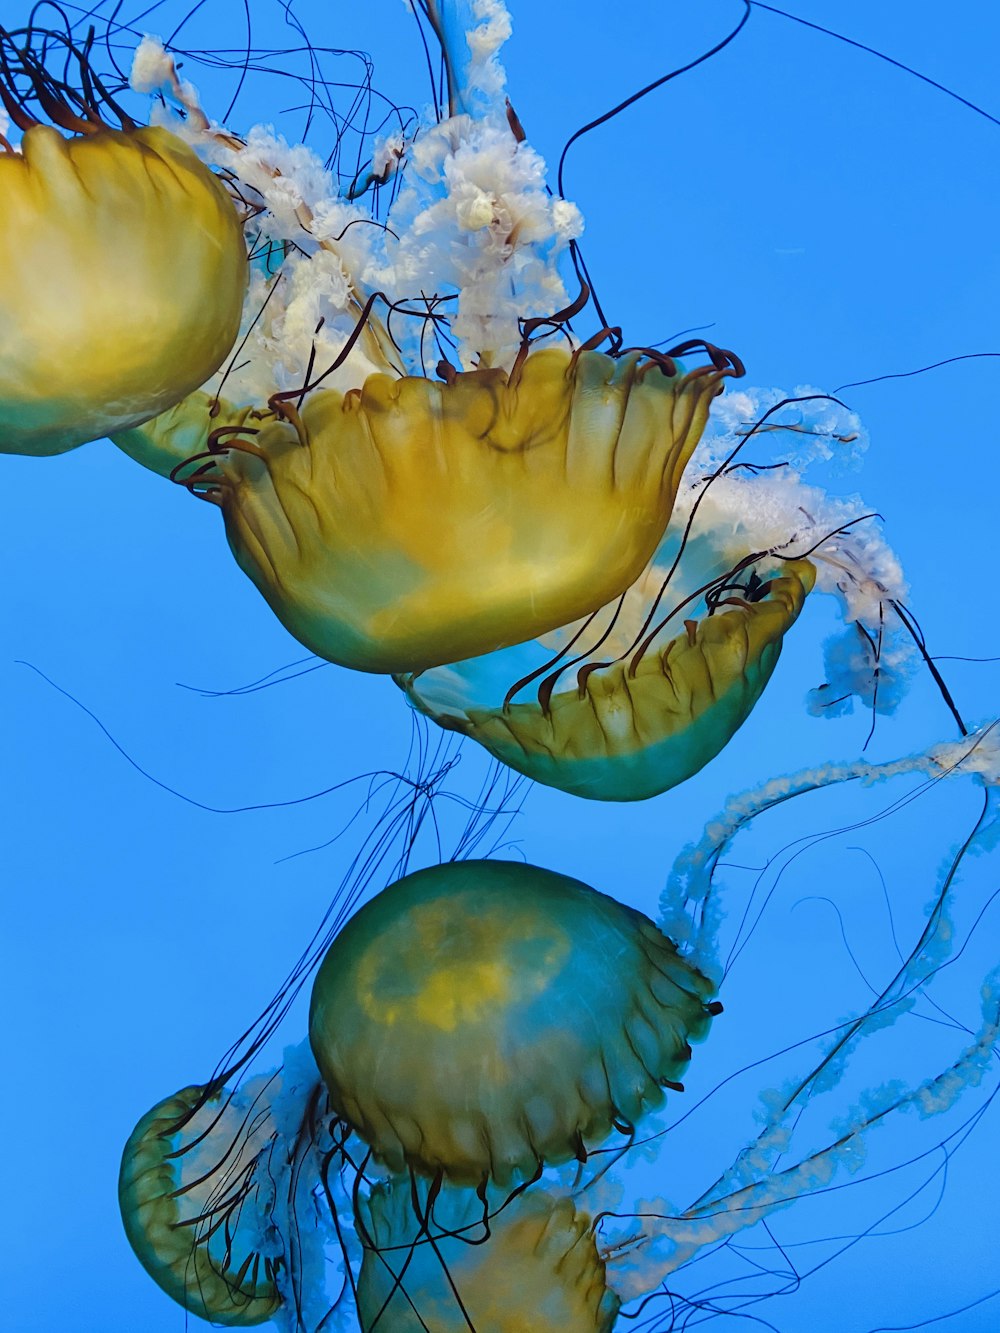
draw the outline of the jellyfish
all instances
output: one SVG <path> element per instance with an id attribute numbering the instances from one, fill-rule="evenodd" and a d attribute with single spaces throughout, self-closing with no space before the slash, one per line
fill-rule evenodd
<path id="1" fill-rule="evenodd" d="M 638 1306 L 654 1318 L 657 1299 L 683 1311 L 697 1263 L 762 1221 L 777 1229 L 779 1212 L 798 1200 L 842 1186 L 858 1172 L 873 1132 L 902 1113 L 938 1117 L 989 1075 L 1000 1026 L 1000 977 L 985 978 L 981 1029 L 966 1035 L 939 1003 L 928 1010 L 959 1050 L 943 1066 L 909 1086 L 900 1076 L 866 1090 L 844 1117 L 817 1131 L 816 1113 L 843 1082 L 860 1046 L 891 1033 L 942 969 L 950 949 L 963 947 L 952 920 L 954 891 L 968 856 L 997 843 L 1000 728 L 995 724 L 912 757 L 881 764 L 860 762 L 805 771 L 736 797 L 677 858 L 662 900 L 662 922 L 685 940 L 684 956 L 718 977 L 722 887 L 715 879 L 733 844 L 758 818 L 813 789 L 849 782 L 876 783 L 918 775 L 930 786 L 969 777 L 984 789 L 983 811 L 940 877 L 938 894 L 921 933 L 868 1007 L 822 1035 L 815 1065 L 763 1098 L 753 1137 L 715 1179 L 708 1164 L 717 1156 L 693 1122 L 695 1150 L 684 1174 L 708 1173 L 694 1199 L 679 1203 L 649 1194 L 649 1164 L 658 1149 L 670 1189 L 678 1172 L 672 1132 L 650 1122 L 647 1104 L 627 1143 L 606 1155 L 558 1152 L 524 1161 L 518 1184 L 495 1171 L 472 1186 L 413 1159 L 401 1174 L 380 1147 L 395 1135 L 388 1107 L 373 1134 L 339 1094 L 328 1064 L 321 1080 L 310 1042 L 286 1050 L 283 1069 L 249 1079 L 236 1092 L 195 1088 L 167 1100 L 140 1121 L 123 1157 L 121 1199 L 130 1239 L 154 1278 L 188 1309 L 219 1322 L 248 1323 L 270 1303 L 278 1328 L 316 1333 L 331 1326 L 390 1330 L 474 1327 L 488 1333 L 523 1327 L 608 1331 Z M 608 925 L 639 916 L 576 882 L 529 867 L 526 894 L 513 891 L 516 863 L 471 861 L 418 871 L 371 900 L 354 918 L 372 945 L 368 968 L 350 924 L 338 933 L 315 984 L 328 992 L 326 971 L 355 1003 L 328 1010 L 343 1026 L 368 1009 L 368 1046 L 341 1040 L 340 1051 L 365 1077 L 390 1062 L 412 1077 L 425 1028 L 444 1040 L 467 1037 L 476 1018 L 503 1006 L 518 961 L 528 1007 L 536 1004 L 561 952 L 556 931 L 524 930 L 520 919 L 556 886 L 564 892 L 553 920 L 587 939 L 587 1004 L 574 1003 L 578 1031 L 590 1007 L 606 1032 L 593 980 L 609 953 L 636 987 L 636 958 L 609 947 Z M 467 1107 L 486 1081 L 502 1088 L 522 1117 L 523 1069 L 501 1062 L 483 1040 L 474 1049 L 489 1077 L 462 1083 L 470 1066 L 436 1061 L 437 1085 L 428 1077 L 403 1103 L 417 1116 L 435 1085 Z M 497 921 L 488 910 L 457 916 L 421 885 L 480 881 L 484 867 L 495 869 L 503 908 L 501 948 L 484 957 L 479 936 L 497 936 Z M 410 976 L 403 978 L 387 930 L 371 929 L 371 917 L 407 891 L 437 918 L 423 921 L 411 910 Z M 574 1030 L 549 1006 L 553 1024 L 541 1033 L 552 1058 L 544 1065 L 551 1122 L 558 1087 L 575 1098 L 591 1081 L 566 1067 L 554 1045 Z M 703 971 L 678 972 L 670 949 L 671 985 L 698 985 L 683 1002 L 707 1024 Z M 453 930 L 449 951 L 436 950 L 443 921 Z M 605 1096 L 614 1064 L 605 1050 Z M 638 917 L 642 941 L 658 934 Z M 646 1048 L 633 1028 L 634 1058 Z M 773 871 L 780 878 L 788 859 L 782 854 Z M 799 1061 L 799 1042 L 783 1054 Z M 674 1030 L 673 1059 L 684 1033 Z"/>
<path id="2" fill-rule="evenodd" d="M 552 347 L 526 357 L 518 376 L 494 369 L 457 374 L 451 383 L 371 375 L 356 393 L 320 392 L 306 401 L 294 424 L 279 420 L 226 434 L 217 465 L 199 493 L 221 505 L 232 552 L 285 625 L 305 647 L 332 662 L 371 672 L 418 669 L 529 637 L 596 608 L 627 585 L 649 557 L 667 521 L 681 467 L 692 449 L 724 371 L 644 374 L 637 358 L 615 361 L 597 352 L 568 353 Z M 440 514 L 440 525 L 426 522 L 430 512 Z"/>
<path id="3" fill-rule="evenodd" d="M 260 1253 L 260 1239 L 214 1223 L 222 1217 L 227 1179 L 200 1182 L 196 1145 L 222 1121 L 240 1113 L 220 1104 L 220 1094 L 207 1097 L 205 1088 L 192 1086 L 161 1101 L 141 1118 L 125 1146 L 119 1182 L 119 1204 L 129 1243 L 152 1278 L 174 1299 L 203 1318 L 228 1326 L 250 1326 L 268 1321 L 280 1302 L 271 1258 Z M 238 1181 L 246 1166 L 238 1153 L 232 1161 L 232 1180 Z"/>
<path id="4" fill-rule="evenodd" d="M 633 641 L 625 635 L 600 634 L 605 654 L 592 655 L 576 672 L 577 683 L 534 702 L 483 707 L 452 693 L 462 670 L 442 670 L 435 681 L 413 673 L 399 678 L 412 702 L 435 720 L 471 736 L 501 760 L 532 779 L 579 796 L 607 800 L 640 800 L 662 793 L 691 776 L 718 754 L 751 712 L 774 670 L 785 634 L 797 618 L 815 576 L 808 561 L 769 567 L 766 561 L 750 570 L 746 581 L 714 582 L 724 596 L 695 606 L 679 633 L 667 633 L 627 657 Z M 661 582 L 665 569 L 653 567 L 645 587 Z M 643 600 L 647 609 L 655 596 L 654 590 Z M 478 663 L 462 664 L 475 674 Z"/>
<path id="5" fill-rule="evenodd" d="M 392 1170 L 412 1169 L 463 1184 L 530 1178 L 542 1163 L 587 1158 L 587 1144 L 602 1141 L 615 1127 L 633 1126 L 676 1084 L 691 1056 L 690 1040 L 702 1040 L 717 1007 L 704 980 L 645 917 L 571 878 L 514 862 L 466 861 L 415 871 L 367 903 L 332 944 L 315 979 L 310 1012 L 310 1040 L 335 1107 Z"/>
<path id="6" fill-rule="evenodd" d="M 610 1333 L 618 1316 L 619 1300 L 608 1288 L 590 1217 L 566 1197 L 556 1197 L 540 1188 L 485 1206 L 474 1192 L 449 1188 L 431 1194 L 424 1184 L 414 1188 L 409 1179 L 397 1177 L 378 1184 L 358 1206 L 358 1229 L 365 1252 L 358 1279 L 358 1313 L 363 1333 L 414 1333 L 430 1327 L 440 1333 L 462 1333 L 471 1326 L 481 1333 L 515 1333 L 528 1327 L 540 1333 Z"/>
<path id="7" fill-rule="evenodd" d="M 58 454 L 112 432 L 127 429 L 173 406 L 210 377 L 230 350 L 238 329 L 248 266 L 240 216 L 226 188 L 185 143 L 163 127 L 138 127 L 91 73 L 87 54 L 57 34 L 49 35 L 62 56 L 78 63 L 84 94 L 78 95 L 50 73 L 31 45 L 39 30 L 30 28 L 22 34 L 1 31 L 0 99 L 23 136 L 17 149 L 0 137 L 0 232 L 10 261 L 0 276 L 0 452 L 40 455 Z M 31 107 L 34 100 L 55 124 L 40 123 Z M 121 129 L 102 120 L 101 109 L 117 115 Z"/>
<path id="8" fill-rule="evenodd" d="M 124 1148 L 119 1179 L 119 1206 L 126 1234 L 137 1257 L 157 1284 L 188 1311 L 217 1325 L 236 1327 L 260 1325 L 274 1318 L 286 1303 L 296 1304 L 296 1286 L 305 1278 L 315 1284 L 324 1267 L 322 1236 L 309 1199 L 320 1175 L 320 1158 L 328 1146 L 323 1089 L 306 1044 L 286 1050 L 284 1066 L 235 1087 L 192 1085 L 160 1101 L 138 1121 Z M 304 1227 L 293 1243 L 291 1235 L 300 1223 Z"/>

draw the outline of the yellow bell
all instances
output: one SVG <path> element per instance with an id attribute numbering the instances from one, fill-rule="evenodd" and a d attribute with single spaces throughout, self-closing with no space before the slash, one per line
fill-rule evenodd
<path id="1" fill-rule="evenodd" d="M 548 348 L 529 355 L 516 374 L 490 368 L 457 375 L 448 383 L 376 373 L 351 392 L 318 390 L 285 420 L 274 418 L 243 438 L 228 437 L 216 473 L 201 478 L 198 492 L 222 506 L 232 552 L 287 628 L 310 650 L 336 663 L 372 672 L 415 671 L 523 641 L 597 609 L 628 587 L 654 553 L 669 520 L 682 470 L 701 435 L 711 403 L 731 370 L 712 365 L 670 375 L 634 353 L 617 360 L 596 352 Z"/>
<path id="2" fill-rule="evenodd" d="M 53 455 L 115 431 L 125 431 L 172 406 L 216 372 L 236 339 L 247 280 L 247 259 L 240 217 L 222 184 L 181 140 L 161 127 L 122 131 L 104 127 L 70 138 L 49 126 L 35 124 L 24 132 L 20 152 L 0 150 L 0 240 L 6 260 L 0 268 L 0 452 Z"/>
<path id="3" fill-rule="evenodd" d="M 275 1257 L 262 1254 L 260 1227 L 255 1225 L 256 1161 L 268 1142 L 261 1129 L 271 1126 L 258 1107 L 254 1118 L 225 1089 L 211 1095 L 202 1087 L 192 1085 L 158 1103 L 139 1120 L 124 1149 L 119 1178 L 119 1206 L 128 1241 L 148 1273 L 171 1298 L 201 1318 L 222 1326 L 255 1326 L 272 1318 L 281 1306 Z M 213 1157 L 204 1149 L 216 1141 L 226 1143 L 220 1157 Z"/>
<path id="4" fill-rule="evenodd" d="M 190 460 L 194 460 L 184 475 L 190 477 L 191 470 L 204 462 L 212 449 L 214 436 L 221 438 L 235 426 L 258 425 L 255 412 L 249 407 L 236 408 L 226 400 L 198 390 L 159 415 L 139 425 L 113 435 L 112 442 L 135 461 L 164 478 L 171 478 Z"/>

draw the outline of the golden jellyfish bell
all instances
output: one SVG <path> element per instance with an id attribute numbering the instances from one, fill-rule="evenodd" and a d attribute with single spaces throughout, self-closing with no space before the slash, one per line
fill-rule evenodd
<path id="1" fill-rule="evenodd" d="M 503 1188 L 532 1177 L 541 1165 L 585 1159 L 614 1130 L 626 1133 L 663 1102 L 663 1088 L 676 1088 L 692 1056 L 691 1042 L 703 1040 L 720 1006 L 712 1000 L 713 986 L 648 918 L 576 879 L 520 862 L 468 860 L 444 863 L 409 874 L 366 903 L 333 941 L 315 977 L 310 1008 L 309 1040 L 333 1107 L 394 1173 L 406 1170 L 476 1188 L 489 1178 Z"/>
<path id="2" fill-rule="evenodd" d="M 367 1200 L 359 1198 L 355 1206 L 365 1251 L 357 1286 L 358 1315 L 364 1333 L 419 1333 L 430 1328 L 439 1333 L 521 1333 L 611 1333 L 619 1310 L 619 1299 L 606 1285 L 606 1266 L 600 1255 L 590 1217 L 567 1197 L 557 1198 L 541 1189 L 485 1201 L 474 1192 L 446 1187 L 429 1200 L 427 1188 L 404 1176 L 377 1184 Z"/>
<path id="3" fill-rule="evenodd" d="M 773 578 L 763 599 L 687 625 L 640 659 L 633 674 L 627 661 L 614 662 L 567 681 L 565 689 L 553 693 L 545 705 L 537 702 L 473 711 L 462 729 L 509 766 L 542 783 L 586 797 L 609 800 L 645 799 L 684 782 L 717 755 L 748 717 L 776 666 L 784 635 L 793 624 L 814 581 L 812 565 L 802 562 Z"/>
<path id="4" fill-rule="evenodd" d="M 68 137 L 53 127 L 32 122 L 23 110 L 15 118 L 24 130 L 20 151 L 0 150 L 0 239 L 7 260 L 0 269 L 0 452 L 45 455 L 60 453 L 115 431 L 127 430 L 172 406 L 214 374 L 237 336 L 247 279 L 247 258 L 240 218 L 222 183 L 179 138 L 161 127 L 115 130 L 94 119 L 73 126 L 82 132 Z M 7 105 L 14 113 L 15 103 L 7 89 Z"/>
<path id="5" fill-rule="evenodd" d="M 686 372 L 631 353 L 616 359 L 594 351 L 550 347 L 532 352 L 512 371 L 481 369 L 438 381 L 371 374 L 359 390 L 314 390 L 298 406 L 285 395 L 283 411 L 245 439 L 230 437 L 215 474 L 200 478 L 200 493 L 222 505 L 231 550 L 287 629 L 310 650 L 333 662 L 374 673 L 418 670 L 520 642 L 595 610 L 632 583 L 652 555 L 669 520 L 681 474 L 705 426 L 711 401 L 740 366 L 722 352 L 717 363 Z"/>

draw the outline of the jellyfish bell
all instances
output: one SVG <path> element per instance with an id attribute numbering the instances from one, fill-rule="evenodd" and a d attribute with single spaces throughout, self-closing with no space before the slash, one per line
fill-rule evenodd
<path id="1" fill-rule="evenodd" d="M 493 703 L 512 682 L 515 654 L 509 654 L 507 676 L 498 676 L 499 664 L 464 663 L 436 672 L 396 676 L 412 705 L 444 726 L 470 736 L 510 767 L 532 779 L 579 796 L 609 801 L 635 801 L 657 795 L 685 781 L 716 756 L 750 715 L 775 669 L 784 637 L 797 618 L 816 577 L 809 561 L 793 561 L 776 567 L 764 560 L 718 599 L 689 608 L 681 626 L 675 616 L 639 651 L 633 632 L 620 617 L 607 633 L 594 626 L 599 648 L 558 678 L 554 688 L 527 702 Z M 631 591 L 634 601 L 648 611 L 662 583 L 667 567 L 656 562 Z M 604 610 L 605 620 L 614 618 L 613 606 Z M 536 661 L 547 644 L 536 644 Z"/>
<path id="2" fill-rule="evenodd" d="M 636 579 L 663 536 L 683 468 L 704 429 L 712 401 L 743 367 L 733 354 L 700 342 L 681 344 L 675 355 L 705 351 L 708 364 L 685 370 L 670 352 L 622 348 L 618 330 L 606 329 L 582 342 L 570 326 L 591 299 L 586 283 L 571 302 L 558 267 L 582 223 L 575 207 L 546 190 L 543 161 L 515 134 L 504 113 L 461 114 L 422 127 L 398 148 L 409 169 L 383 220 L 351 194 L 345 202 L 321 160 L 253 129 L 243 141 L 213 129 L 166 53 L 147 43 L 139 85 L 184 111 L 183 132 L 260 203 L 255 223 L 281 270 L 254 272 L 238 361 L 217 391 L 235 404 L 253 406 L 257 419 L 175 472 L 175 479 L 221 507 L 234 556 L 288 630 L 311 651 L 332 662 L 373 673 L 419 670 L 519 643 L 599 608 Z M 428 374 L 428 353 L 437 341 L 438 380 Z"/>
<path id="3" fill-rule="evenodd" d="M 21 51 L 13 36 L 2 34 L 7 84 L 0 77 L 0 90 L 12 120 L 23 133 L 19 147 L 0 145 L 0 233 L 9 261 L 0 274 L 0 452 L 50 456 L 134 425 L 172 406 L 210 377 L 230 350 L 238 329 L 248 269 L 241 220 L 224 186 L 185 143 L 163 127 L 138 128 L 122 113 L 122 130 L 103 122 L 96 105 L 72 105 L 29 48 Z M 29 95 L 37 99 L 62 129 L 38 122 L 29 109 Z M 85 57 L 79 56 L 82 71 L 89 76 Z"/>
<path id="4" fill-rule="evenodd" d="M 691 1057 L 689 1041 L 704 1038 L 714 1011 L 711 986 L 643 915 L 571 878 L 519 862 L 467 861 L 447 863 L 408 875 L 368 902 L 334 940 L 315 979 L 310 1012 L 310 1041 L 334 1107 L 392 1171 L 405 1169 L 469 1185 L 531 1177 L 542 1164 L 581 1158 L 615 1128 L 632 1128 L 678 1079 Z"/>
<path id="5" fill-rule="evenodd" d="M 322 1157 L 331 1147 L 325 1094 L 307 1043 L 286 1049 L 283 1067 L 252 1078 L 237 1088 L 190 1086 L 160 1101 L 138 1121 L 123 1150 L 119 1179 L 119 1206 L 126 1234 L 135 1254 L 158 1286 L 187 1310 L 217 1325 L 240 1327 L 265 1323 L 289 1305 L 299 1312 L 311 1302 L 298 1293 L 303 1281 L 322 1289 L 326 1219 L 315 1198 Z"/>
<path id="6" fill-rule="evenodd" d="M 816 579 L 813 563 L 748 549 L 743 533 L 712 527 L 717 514 L 709 504 L 691 529 L 676 521 L 649 566 L 627 592 L 592 617 L 509 651 L 427 672 L 395 676 L 413 706 L 443 726 L 471 737 L 504 763 L 536 781 L 590 799 L 621 802 L 646 799 L 681 784 L 716 756 L 748 718 L 777 666 L 784 637 L 795 622 Z"/>
<path id="7" fill-rule="evenodd" d="M 417 670 L 518 642 L 596 609 L 635 579 L 664 533 L 681 473 L 731 365 L 668 374 L 642 358 L 549 347 L 532 352 L 515 370 L 485 369 L 452 375 L 449 382 L 374 374 L 356 391 L 319 390 L 246 436 L 231 436 L 214 472 L 200 478 L 201 492 L 221 505 L 233 554 L 284 624 L 310 651 L 342 665 L 373 672 Z"/>
<path id="8" fill-rule="evenodd" d="M 206 1181 L 198 1181 L 206 1165 L 206 1155 L 197 1151 L 200 1139 L 214 1135 L 221 1138 L 238 1129 L 240 1113 L 228 1114 L 221 1094 L 206 1098 L 206 1089 L 193 1085 L 161 1101 L 139 1120 L 124 1149 L 119 1180 L 119 1205 L 126 1233 L 135 1254 L 157 1284 L 176 1301 L 200 1317 L 225 1326 L 251 1326 L 269 1321 L 281 1305 L 272 1256 L 260 1254 L 260 1239 L 252 1224 L 240 1226 L 241 1210 L 222 1208 L 227 1182 L 237 1181 L 261 1147 L 242 1144 L 224 1174 L 209 1171 Z M 236 1224 L 234 1233 L 225 1225 L 215 1225 L 231 1212 Z"/>
<path id="9" fill-rule="evenodd" d="M 6 336 L 0 335 L 0 452 L 56 454 L 112 432 L 129 428 L 173 405 L 210 376 L 230 349 L 238 327 L 245 277 L 245 252 L 239 218 L 219 181 L 170 132 L 155 127 L 126 133 L 106 129 L 84 138 L 66 139 L 50 126 L 38 125 L 25 132 L 20 153 L 0 153 L 0 189 L 5 247 L 19 259 L 0 276 L 0 303 Z"/>
<path id="10" fill-rule="evenodd" d="M 605 1269 L 588 1215 L 578 1210 L 572 1200 L 536 1188 L 486 1210 L 475 1192 L 445 1188 L 430 1201 L 426 1187 L 413 1190 L 408 1177 L 380 1183 L 356 1206 L 357 1226 L 365 1250 L 357 1285 L 358 1312 L 363 1333 L 416 1333 L 429 1327 L 439 1333 L 465 1333 L 471 1326 L 481 1333 L 518 1333 L 529 1328 L 538 1333 L 611 1333 L 620 1304 L 605 1282 Z"/>

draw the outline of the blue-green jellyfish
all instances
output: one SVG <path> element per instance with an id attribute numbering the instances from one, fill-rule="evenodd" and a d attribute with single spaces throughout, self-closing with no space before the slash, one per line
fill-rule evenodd
<path id="1" fill-rule="evenodd" d="M 705 1037 L 714 1010 L 711 986 L 646 917 L 576 880 L 520 862 L 464 861 L 420 870 L 389 887 L 361 909 L 330 947 L 315 980 L 310 1015 L 310 1040 L 334 1107 L 392 1171 L 412 1170 L 467 1185 L 531 1178 L 543 1164 L 582 1158 L 616 1127 L 630 1131 L 679 1079 L 691 1057 L 690 1041 Z"/>
<path id="2" fill-rule="evenodd" d="M 121 1216 L 132 1250 L 157 1284 L 186 1310 L 214 1324 L 235 1327 L 259 1325 L 277 1317 L 284 1308 L 303 1308 L 302 1284 L 323 1290 L 324 1242 L 312 1197 L 321 1173 L 320 1163 L 330 1147 L 325 1093 L 307 1046 L 286 1050 L 283 1068 L 252 1078 L 236 1089 L 190 1086 L 160 1101 L 138 1121 L 123 1150 L 118 1189 Z"/>

